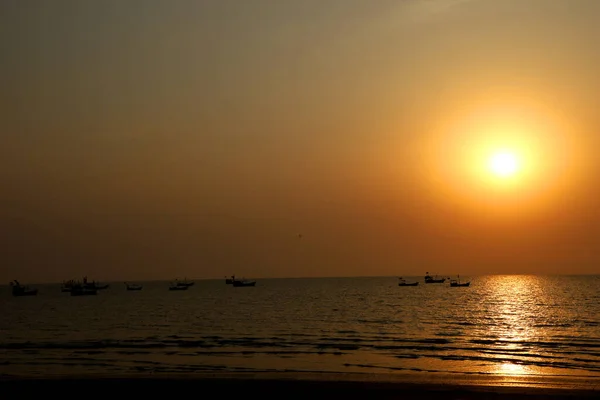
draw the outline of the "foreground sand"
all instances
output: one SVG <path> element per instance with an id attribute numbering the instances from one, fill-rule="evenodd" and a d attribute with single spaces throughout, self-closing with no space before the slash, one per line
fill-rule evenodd
<path id="1" fill-rule="evenodd" d="M 306 397 L 315 398 L 406 399 L 473 399 L 561 399 L 600 398 L 600 383 L 595 379 L 560 379 L 505 377 L 482 377 L 411 375 L 334 374 L 296 373 L 239 373 L 235 374 L 204 374 L 182 375 L 157 374 L 120 376 L 77 376 L 44 378 L 0 376 L 1 392 L 3 396 L 20 393 L 29 395 L 40 394 L 79 392 L 87 397 L 100 397 L 128 393 L 136 396 L 176 396 L 211 397 L 250 396 L 269 399 L 298 398 Z"/>

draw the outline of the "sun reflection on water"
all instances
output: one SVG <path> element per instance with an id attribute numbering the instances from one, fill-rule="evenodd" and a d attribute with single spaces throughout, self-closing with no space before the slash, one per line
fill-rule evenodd
<path id="1" fill-rule="evenodd" d="M 531 341 L 540 339 L 540 330 L 538 326 L 539 318 L 548 312 L 543 308 L 544 288 L 539 277 L 525 276 L 513 276 L 497 276 L 492 279 L 488 288 L 488 296 L 484 301 L 487 307 L 488 315 L 496 320 L 496 329 L 492 333 L 496 338 L 496 351 L 489 355 L 496 359 L 490 372 L 495 374 L 512 376 L 521 375 L 541 374 L 542 370 L 530 365 L 524 366 L 517 361 L 523 357 L 527 357 Z"/>
<path id="2" fill-rule="evenodd" d="M 510 362 L 505 362 L 500 364 L 499 363 L 497 373 L 504 375 L 528 375 L 527 370 L 523 365 L 517 364 Z"/>

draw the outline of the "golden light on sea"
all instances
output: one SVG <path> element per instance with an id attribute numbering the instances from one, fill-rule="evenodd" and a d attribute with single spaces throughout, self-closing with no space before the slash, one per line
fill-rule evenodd
<path id="1" fill-rule="evenodd" d="M 524 375 L 528 375 L 528 370 L 523 365 L 510 362 L 506 362 L 498 365 L 497 369 L 495 372 L 496 374 L 512 376 L 517 375 L 517 376 Z"/>

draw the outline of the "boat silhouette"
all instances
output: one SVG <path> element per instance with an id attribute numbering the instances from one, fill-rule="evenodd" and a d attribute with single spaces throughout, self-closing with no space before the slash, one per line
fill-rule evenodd
<path id="1" fill-rule="evenodd" d="M 36 296 L 38 292 L 38 289 L 34 289 L 30 288 L 26 285 L 22 285 L 16 280 L 13 281 L 9 283 L 12 289 L 12 295 L 16 297 L 27 296 Z"/>

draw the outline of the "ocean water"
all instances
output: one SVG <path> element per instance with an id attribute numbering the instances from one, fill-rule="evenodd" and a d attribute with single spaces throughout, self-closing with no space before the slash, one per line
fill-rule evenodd
<path id="1" fill-rule="evenodd" d="M 533 376 L 600 378 L 600 276 L 481 276 L 462 279 L 471 281 L 471 287 L 450 288 L 448 284 L 424 284 L 422 277 L 406 277 L 407 281 L 419 280 L 418 287 L 398 287 L 396 277 L 357 278 L 259 279 L 256 287 L 235 288 L 221 280 L 199 280 L 187 291 L 167 291 L 169 282 L 144 282 L 142 291 L 126 291 L 123 283 L 114 283 L 96 296 L 73 297 L 60 291 L 60 285 L 38 285 L 39 295 L 34 297 L 12 297 L 8 286 L 0 287 L 0 375 L 25 375 L 167 373 L 259 371 L 280 371 L 390 373 Z"/>

